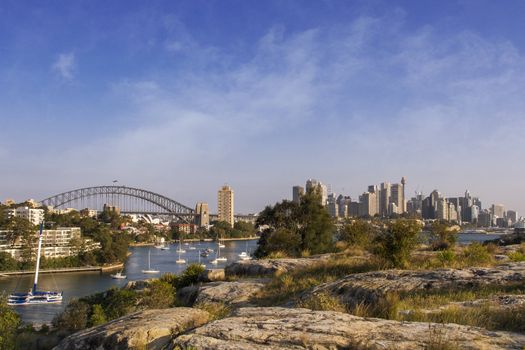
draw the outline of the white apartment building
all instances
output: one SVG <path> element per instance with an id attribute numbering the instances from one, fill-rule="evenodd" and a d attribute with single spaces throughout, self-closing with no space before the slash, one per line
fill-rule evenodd
<path id="1" fill-rule="evenodd" d="M 17 207 L 19 208 L 5 210 L 4 212 L 7 218 L 19 217 L 24 218 L 31 222 L 31 223 L 35 225 L 39 225 L 44 219 L 44 209 L 35 209 L 28 207 Z"/>
<path id="2" fill-rule="evenodd" d="M 59 228 L 52 230 L 43 230 L 42 249 L 42 255 L 47 258 L 54 258 L 71 256 L 78 254 L 78 246 L 72 245 L 72 241 L 80 239 L 85 250 L 92 250 L 100 248 L 100 244 L 88 239 L 81 240 L 81 231 L 79 227 L 73 227 L 71 228 Z M 22 247 L 21 241 L 18 239 L 13 242 L 8 242 L 8 238 L 10 231 L 4 230 L 0 230 L 0 252 L 7 252 L 14 258 L 18 260 L 21 257 Z M 37 250 L 37 242 L 36 239 L 34 249 Z M 38 237 L 38 231 L 34 233 Z"/>

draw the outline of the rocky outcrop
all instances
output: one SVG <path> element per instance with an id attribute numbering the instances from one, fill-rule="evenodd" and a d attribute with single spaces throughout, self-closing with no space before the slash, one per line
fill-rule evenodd
<path id="1" fill-rule="evenodd" d="M 229 306 L 235 307 L 246 306 L 250 306 L 250 298 L 252 297 L 263 289 L 267 280 L 258 279 L 256 280 L 246 280 L 230 282 L 214 282 L 202 285 L 194 304 L 213 303 L 220 303 Z"/>
<path id="2" fill-rule="evenodd" d="M 444 325 L 412 322 L 411 323 L 353 316 L 348 314 L 330 311 L 313 311 L 306 309 L 274 308 L 245 308 L 237 310 L 233 316 L 210 323 L 174 339 L 170 349 L 185 348 L 194 348 L 202 350 L 221 349 L 235 350 L 248 349 L 351 349 L 413 349 L 438 348 L 485 349 L 522 349 L 525 344 L 525 336 L 506 332 L 492 332 L 479 328 L 450 324 Z"/>
<path id="3" fill-rule="evenodd" d="M 199 281 L 204 282 L 224 281 L 225 279 L 225 270 L 223 269 L 208 269 L 204 271 L 199 275 Z"/>
<path id="4" fill-rule="evenodd" d="M 303 294 L 301 298 L 309 298 L 311 294 L 327 294 L 339 297 L 345 304 L 354 305 L 362 302 L 373 303 L 389 292 L 407 292 L 421 290 L 434 290 L 456 288 L 468 288 L 485 285 L 501 285 L 525 281 L 525 262 L 520 263 L 509 263 L 495 267 L 484 268 L 442 269 L 427 271 L 391 270 L 353 274 L 329 283 L 322 284 Z"/>
<path id="5" fill-rule="evenodd" d="M 172 308 L 174 309 L 148 310 L 135 313 L 112 321 L 106 324 L 78 332 L 66 338 L 54 349 L 59 350 L 122 349 L 162 349 L 176 336 L 189 329 L 203 325 L 209 320 L 209 314 L 203 310 L 188 308 Z"/>
<path id="6" fill-rule="evenodd" d="M 278 272 L 286 272 L 293 269 L 309 267 L 332 258 L 329 254 L 307 258 L 281 259 L 265 259 L 257 260 L 239 261 L 226 266 L 225 271 L 226 276 L 270 276 L 275 274 Z"/>

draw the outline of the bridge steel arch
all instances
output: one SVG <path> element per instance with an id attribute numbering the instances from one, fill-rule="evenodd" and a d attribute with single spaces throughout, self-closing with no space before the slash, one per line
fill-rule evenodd
<path id="1" fill-rule="evenodd" d="M 142 189 L 124 186 L 96 186 L 72 190 L 67 192 L 61 193 L 45 199 L 40 202 L 44 205 L 58 207 L 79 199 L 95 196 L 114 195 L 123 195 L 138 198 L 154 204 L 167 211 L 165 213 L 184 215 L 194 215 L 195 211 L 191 208 L 184 205 L 176 201 L 162 195 Z"/>

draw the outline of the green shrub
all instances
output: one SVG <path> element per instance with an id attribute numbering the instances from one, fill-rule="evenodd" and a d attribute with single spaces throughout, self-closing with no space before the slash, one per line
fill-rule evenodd
<path id="1" fill-rule="evenodd" d="M 64 311 L 56 316 L 55 317 L 52 322 L 54 327 L 62 330 L 66 330 L 71 332 L 75 332 L 83 329 L 87 327 L 88 323 L 88 317 L 91 307 L 87 302 L 79 300 L 72 300 L 66 307 Z"/>
<path id="2" fill-rule="evenodd" d="M 455 262 L 456 256 L 454 251 L 448 249 L 446 250 L 441 251 L 437 254 L 437 258 L 439 262 L 440 262 L 442 266 L 450 266 Z"/>
<path id="3" fill-rule="evenodd" d="M 164 281 L 156 280 L 150 283 L 147 289 L 144 293 L 142 300 L 142 305 L 149 309 L 159 309 L 168 308 L 174 305 L 175 299 L 175 290 L 173 286 L 169 283 Z"/>
<path id="4" fill-rule="evenodd" d="M 95 326 L 106 323 L 107 319 L 104 310 L 100 304 L 94 304 L 92 308 L 92 313 L 89 322 L 90 326 Z"/>
<path id="5" fill-rule="evenodd" d="M 331 311 L 346 312 L 347 310 L 344 304 L 337 298 L 326 293 L 320 293 L 311 295 L 307 298 L 302 300 L 297 303 L 297 306 L 301 308 L 306 308 L 317 311 Z"/>
<path id="6" fill-rule="evenodd" d="M 487 247 L 477 242 L 473 242 L 464 249 L 462 253 L 462 257 L 466 263 L 471 266 L 489 265 L 489 264 L 493 263 L 493 258 L 489 251 Z"/>
<path id="7" fill-rule="evenodd" d="M 368 247 L 371 241 L 375 235 L 374 229 L 372 225 L 366 221 L 358 219 L 359 220 L 354 220 L 343 227 L 340 233 L 339 239 L 345 242 L 351 246 L 355 246 L 364 248 Z"/>
<path id="8" fill-rule="evenodd" d="M 375 244 L 374 253 L 380 258 L 384 260 L 387 265 L 399 268 L 404 268 L 408 266 L 411 252 L 413 251 L 417 243 L 418 236 L 421 231 L 421 225 L 417 220 L 399 219 L 389 223 L 387 227 L 375 240 Z"/>
<path id="9" fill-rule="evenodd" d="M 516 262 L 520 262 L 525 261 L 525 254 L 519 251 L 515 251 L 517 252 L 512 252 L 508 254 L 509 259 L 512 261 Z"/>
<path id="10" fill-rule="evenodd" d="M 20 325 L 20 318 L 16 312 L 10 307 L 5 303 L 7 302 L 6 298 L 0 295 L 0 350 L 6 350 L 15 348 L 16 342 L 16 334 L 17 330 Z"/>

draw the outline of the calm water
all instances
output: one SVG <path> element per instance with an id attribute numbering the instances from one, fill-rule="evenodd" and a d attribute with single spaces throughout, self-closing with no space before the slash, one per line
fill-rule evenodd
<path id="1" fill-rule="evenodd" d="M 39 285 L 42 290 L 64 290 L 64 300 L 62 304 L 48 305 L 28 305 L 15 307 L 23 321 L 38 324 L 51 322 L 55 314 L 63 310 L 67 303 L 72 299 L 104 291 L 112 287 L 122 287 L 130 280 L 138 280 L 156 277 L 166 273 L 180 273 L 191 263 L 198 262 L 200 249 L 212 248 L 216 252 L 217 244 L 210 242 L 196 242 L 182 248 L 187 251 L 180 256 L 188 262 L 181 265 L 175 263 L 179 255 L 176 251 L 178 246 L 174 244 L 170 246 L 170 250 L 162 250 L 151 247 L 137 247 L 129 248 L 132 254 L 128 259 L 123 273 L 128 276 L 126 280 L 117 280 L 110 277 L 112 273 L 90 272 L 51 274 L 44 274 L 39 276 Z M 222 268 L 227 264 L 238 260 L 238 254 L 247 249 L 250 254 L 255 250 L 257 239 L 247 241 L 228 241 L 224 243 L 226 247 L 221 249 L 221 256 L 227 257 L 228 261 L 213 265 L 208 262 L 216 258 L 214 252 L 207 258 L 201 258 L 201 263 L 206 264 L 208 268 Z M 14 291 L 26 291 L 32 287 L 33 275 L 23 275 L 25 276 L 0 277 L 0 292 L 8 294 Z M 140 271 L 147 269 L 148 259 L 148 251 L 151 251 L 151 269 L 161 270 L 159 274 L 153 275 L 145 275 Z M 192 244 L 196 250 L 188 249 Z"/>

